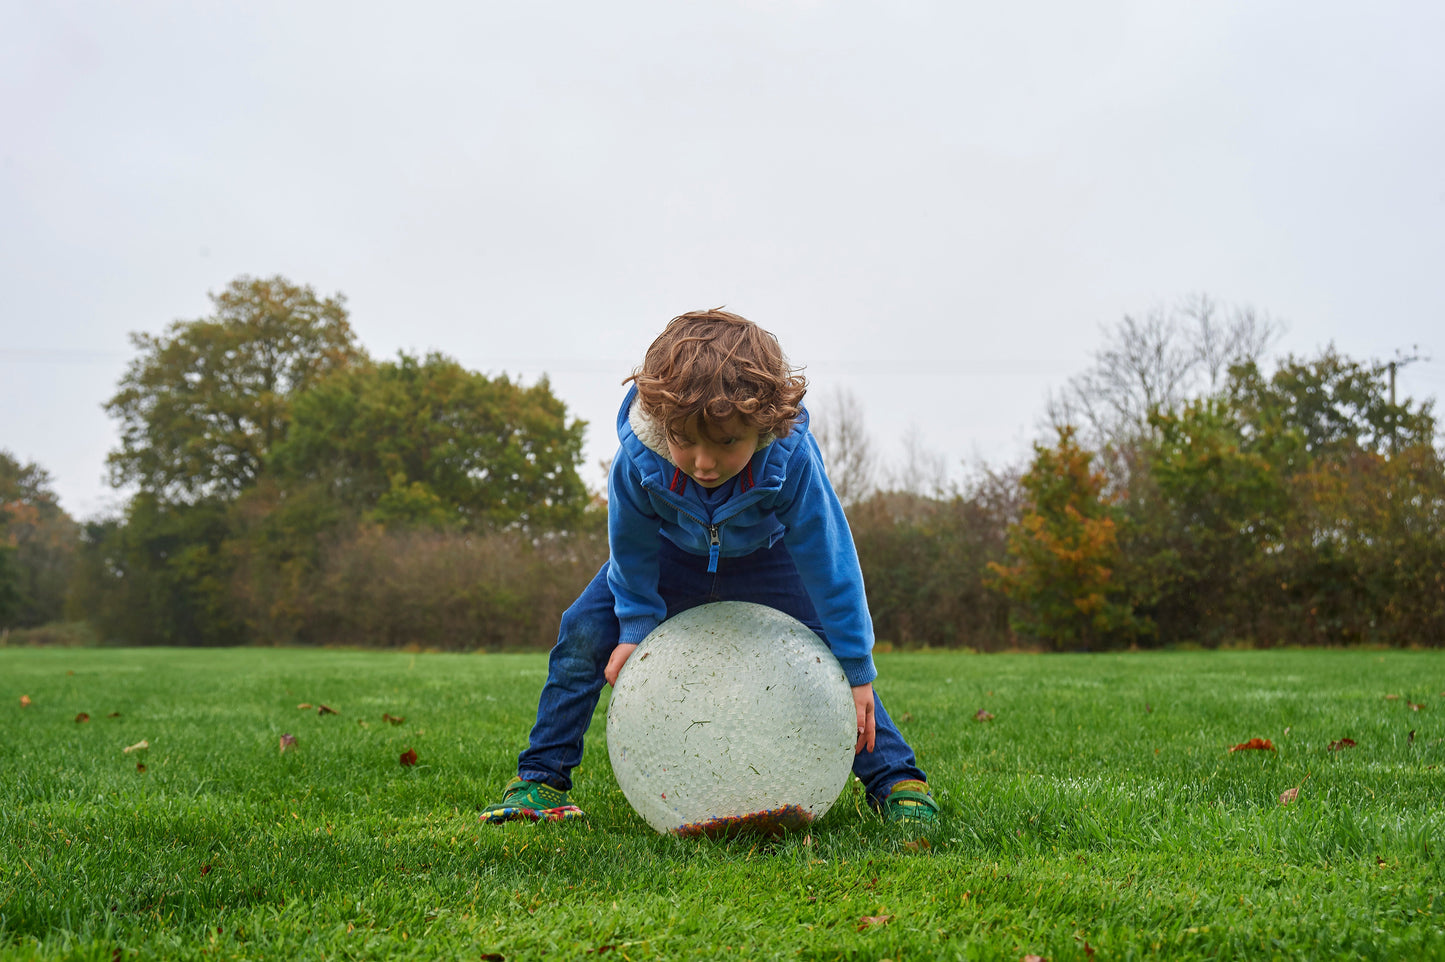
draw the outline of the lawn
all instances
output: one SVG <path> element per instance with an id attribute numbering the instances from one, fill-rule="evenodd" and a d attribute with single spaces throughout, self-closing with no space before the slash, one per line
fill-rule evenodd
<path id="1" fill-rule="evenodd" d="M 7 730 L 0 762 L 0 958 L 313 958 L 862 959 L 1445 958 L 1445 652 L 1293 651 L 1034 656 L 907 653 L 880 655 L 880 689 L 943 800 L 944 822 L 929 836 L 882 826 L 852 786 L 813 830 L 775 842 L 684 840 L 657 835 L 632 813 L 610 775 L 600 707 L 573 798 L 591 817 L 575 823 L 480 825 L 476 810 L 496 797 L 525 741 L 546 669 L 545 655 L 445 655 L 256 649 L 212 650 L 0 649 L 0 715 Z M 1278 750 L 1228 750 L 1252 738 L 1268 738 Z"/>

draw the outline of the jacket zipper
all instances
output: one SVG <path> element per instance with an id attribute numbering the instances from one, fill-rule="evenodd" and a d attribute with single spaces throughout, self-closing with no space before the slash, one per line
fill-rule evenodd
<path id="1" fill-rule="evenodd" d="M 721 544 L 720 537 L 720 522 L 710 523 L 702 520 L 683 507 L 673 504 L 677 511 L 682 515 L 708 530 L 709 538 L 708 573 L 716 573 L 719 561 Z M 644 489 L 652 489 L 653 485 L 644 480 L 643 485 Z"/>

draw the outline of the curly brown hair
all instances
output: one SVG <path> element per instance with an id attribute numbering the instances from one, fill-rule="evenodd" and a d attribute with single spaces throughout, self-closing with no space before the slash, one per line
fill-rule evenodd
<path id="1" fill-rule="evenodd" d="M 671 440 L 682 441 L 685 423 L 697 415 L 703 431 L 737 416 L 762 435 L 786 436 L 799 418 L 807 379 L 787 362 L 776 337 L 742 316 L 718 309 L 686 313 L 672 319 L 650 346 L 640 367 L 622 383 L 635 382 L 644 411 L 663 422 Z"/>

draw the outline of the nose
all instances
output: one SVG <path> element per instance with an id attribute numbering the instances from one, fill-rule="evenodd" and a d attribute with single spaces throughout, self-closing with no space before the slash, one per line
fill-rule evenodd
<path id="1" fill-rule="evenodd" d="M 712 452 L 706 448 L 700 446 L 695 455 L 694 462 L 697 469 L 702 470 L 707 470 L 716 466 L 716 459 Z"/>

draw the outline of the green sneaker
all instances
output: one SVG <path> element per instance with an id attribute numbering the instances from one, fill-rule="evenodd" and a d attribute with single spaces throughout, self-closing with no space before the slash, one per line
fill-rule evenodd
<path id="1" fill-rule="evenodd" d="M 905 780 L 892 786 L 882 808 L 882 814 L 886 822 L 897 824 L 912 824 L 920 826 L 930 826 L 937 821 L 940 806 L 933 797 L 926 782 L 915 780 Z"/>
<path id="2" fill-rule="evenodd" d="M 568 804 L 566 792 L 543 783 L 514 778 L 505 788 L 501 802 L 485 807 L 480 814 L 484 822 L 496 824 L 518 819 L 537 820 L 560 820 L 584 817 L 584 813 L 576 806 Z"/>

